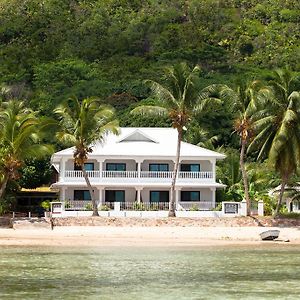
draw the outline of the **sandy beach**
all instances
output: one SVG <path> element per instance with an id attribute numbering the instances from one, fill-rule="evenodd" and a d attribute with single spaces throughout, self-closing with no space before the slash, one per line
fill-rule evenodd
<path id="1" fill-rule="evenodd" d="M 83 226 L 73 226 L 71 227 L 64 226 L 60 227 L 55 227 L 53 230 L 44 228 L 34 229 L 0 229 L 0 246 L 62 246 L 85 247 L 95 246 L 100 247 L 128 246 L 149 247 L 189 247 L 223 245 L 257 245 L 269 243 L 275 243 L 300 245 L 300 228 L 296 227 L 283 228 L 273 227 L 269 228 L 253 227 L 151 227 L 137 227 Z M 269 229 L 276 229 L 280 230 L 279 241 L 273 242 L 260 240 L 259 233 Z M 290 242 L 283 242 L 288 239 Z"/>

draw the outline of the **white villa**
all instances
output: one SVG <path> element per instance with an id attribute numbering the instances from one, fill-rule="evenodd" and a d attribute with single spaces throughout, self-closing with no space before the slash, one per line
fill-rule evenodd
<path id="1" fill-rule="evenodd" d="M 140 205 L 151 210 L 151 205 L 157 205 L 159 209 L 168 209 L 168 205 L 170 194 L 171 181 L 174 168 L 177 140 L 177 130 L 169 128 L 121 128 L 118 136 L 111 134 L 106 137 L 104 142 L 95 144 L 85 167 L 100 207 L 114 208 L 115 203 L 120 203 L 122 209 L 141 209 Z M 182 141 L 179 170 L 177 179 L 175 197 L 177 210 L 189 210 L 192 206 L 200 210 L 212 210 L 216 205 L 215 196 L 216 189 L 225 187 L 221 184 L 216 182 L 216 161 L 226 156 Z M 90 195 L 81 171 L 74 164 L 73 154 L 74 148 L 69 148 L 55 153 L 52 157 L 52 164 L 59 174 L 58 181 L 52 185 L 60 190 L 60 201 L 65 203 L 66 209 L 78 210 L 87 206 L 90 200 Z"/>

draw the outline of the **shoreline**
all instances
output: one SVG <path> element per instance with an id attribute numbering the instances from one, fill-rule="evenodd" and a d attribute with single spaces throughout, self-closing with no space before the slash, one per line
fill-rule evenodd
<path id="1" fill-rule="evenodd" d="M 172 227 L 165 226 L 163 227 L 151 227 L 125 226 L 121 227 L 103 226 L 58 226 L 52 230 L 47 228 L 22 228 L 16 229 L 0 228 L 0 246 L 28 246 L 39 247 L 37 246 L 72 247 L 76 248 L 85 247 L 156 247 L 169 247 L 167 248 L 189 247 L 233 246 L 238 245 L 243 246 L 294 245 L 300 246 L 300 227 L 295 227 L 291 228 L 271 227 L 266 228 L 258 227 Z M 259 233 L 270 229 L 276 229 L 280 230 L 279 241 L 261 241 Z M 287 239 L 291 242 L 282 242 Z"/>

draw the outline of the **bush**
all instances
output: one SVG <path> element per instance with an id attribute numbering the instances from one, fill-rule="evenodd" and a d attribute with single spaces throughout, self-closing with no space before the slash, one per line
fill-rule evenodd
<path id="1" fill-rule="evenodd" d="M 110 208 L 106 205 L 101 205 L 99 209 L 101 211 L 110 211 Z"/>
<path id="2" fill-rule="evenodd" d="M 43 200 L 45 201 L 41 202 L 40 207 L 41 207 L 46 211 L 50 211 L 51 203 L 50 205 L 50 200 Z"/>
<path id="3" fill-rule="evenodd" d="M 10 211 L 13 205 L 16 201 L 15 197 L 11 195 L 4 195 L 6 196 L 2 198 L 0 202 L 0 215 L 2 215 Z"/>
<path id="4" fill-rule="evenodd" d="M 91 203 L 89 203 L 84 206 L 84 210 L 89 211 L 93 210 L 93 207 Z"/>
<path id="5" fill-rule="evenodd" d="M 190 207 L 190 209 L 188 210 L 193 211 L 199 211 L 199 209 L 198 205 L 194 204 Z"/>
<path id="6" fill-rule="evenodd" d="M 299 219 L 300 219 L 300 213 L 292 212 L 280 212 L 278 216 L 278 217 L 283 218 Z"/>
<path id="7" fill-rule="evenodd" d="M 134 202 L 133 205 L 133 210 L 141 211 L 145 211 L 146 209 L 143 203 Z"/>
<path id="8" fill-rule="evenodd" d="M 218 203 L 217 206 L 212 210 L 215 211 L 221 211 L 222 209 L 222 202 Z"/>

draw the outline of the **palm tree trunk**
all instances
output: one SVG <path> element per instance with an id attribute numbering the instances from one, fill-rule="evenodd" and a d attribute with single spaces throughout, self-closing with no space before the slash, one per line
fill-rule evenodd
<path id="1" fill-rule="evenodd" d="M 274 214 L 274 216 L 276 216 L 280 213 L 279 212 L 281 205 L 282 201 L 285 188 L 285 187 L 287 183 L 287 176 L 284 176 L 282 179 L 280 192 L 276 207 Z"/>
<path id="2" fill-rule="evenodd" d="M 180 152 L 181 146 L 182 132 L 182 128 L 178 128 L 178 136 L 177 145 L 176 156 L 173 174 L 172 177 L 171 192 L 169 206 L 169 212 L 168 216 L 171 217 L 175 217 L 175 188 L 177 176 L 179 165 Z"/>
<path id="3" fill-rule="evenodd" d="M 247 211 L 246 213 L 248 217 L 250 214 L 250 210 L 251 206 L 249 194 L 248 183 L 248 179 L 247 174 L 245 168 L 244 159 L 245 155 L 246 143 L 242 138 L 241 143 L 240 160 L 240 164 L 243 180 L 244 190 L 246 203 L 247 205 Z"/>
<path id="4" fill-rule="evenodd" d="M 8 176 L 6 175 L 4 175 L 4 178 L 1 184 L 0 189 L 0 199 L 1 199 L 5 191 L 8 181 Z"/>
<path id="5" fill-rule="evenodd" d="M 82 167 L 81 165 L 83 174 L 84 177 L 89 190 L 92 202 L 93 210 L 93 215 L 91 216 L 99 216 L 97 205 L 95 197 L 95 194 L 92 187 L 86 171 L 83 165 Z"/>

